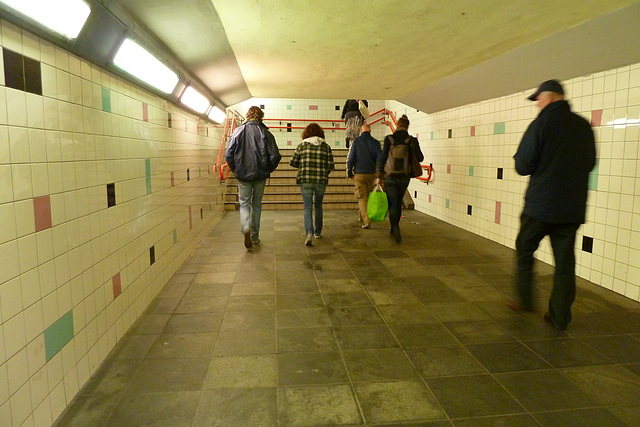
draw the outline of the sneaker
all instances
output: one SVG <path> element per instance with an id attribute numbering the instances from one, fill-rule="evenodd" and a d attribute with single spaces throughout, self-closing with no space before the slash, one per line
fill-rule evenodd
<path id="1" fill-rule="evenodd" d="M 313 236 L 312 234 L 308 234 L 306 237 L 305 241 L 305 245 L 308 246 L 312 246 L 313 244 L 312 242 Z"/>
<path id="2" fill-rule="evenodd" d="M 255 245 L 259 244 L 260 243 L 260 239 L 256 239 L 258 240 L 252 240 L 252 244 Z"/>
<path id="3" fill-rule="evenodd" d="M 321 234 L 317 233 L 319 234 L 314 234 L 314 237 L 317 238 L 321 238 Z"/>
<path id="4" fill-rule="evenodd" d="M 252 249 L 253 245 L 250 234 L 250 231 L 247 227 L 244 231 L 244 244 L 245 248 L 250 249 Z"/>
<path id="5" fill-rule="evenodd" d="M 362 229 L 366 229 L 370 228 L 371 224 L 369 223 L 365 224 L 364 223 L 361 227 Z"/>

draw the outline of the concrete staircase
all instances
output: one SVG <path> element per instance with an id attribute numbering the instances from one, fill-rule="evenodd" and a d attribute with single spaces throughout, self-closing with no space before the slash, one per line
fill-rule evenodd
<path id="1" fill-rule="evenodd" d="M 297 169 L 289 166 L 289 162 L 295 149 L 280 149 L 282 159 L 278 167 L 267 181 L 263 198 L 262 210 L 290 210 L 303 209 L 303 204 L 299 186 L 296 182 Z M 345 149 L 333 149 L 333 154 L 336 169 L 329 174 L 329 183 L 323 201 L 323 209 L 350 209 L 357 210 L 357 202 L 354 195 L 354 186 L 353 181 L 346 178 L 346 159 L 349 151 Z M 226 210 L 235 210 L 239 208 L 237 188 L 237 181 L 231 172 L 228 177 L 224 205 Z"/>

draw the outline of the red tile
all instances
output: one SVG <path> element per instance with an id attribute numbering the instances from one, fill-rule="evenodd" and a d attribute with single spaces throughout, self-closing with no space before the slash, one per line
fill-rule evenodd
<path id="1" fill-rule="evenodd" d="M 147 122 L 149 121 L 148 114 L 148 105 L 147 103 L 143 103 L 142 105 L 143 111 L 143 121 Z"/>
<path id="2" fill-rule="evenodd" d="M 34 212 L 35 224 L 35 230 L 36 232 L 44 230 L 52 227 L 52 221 L 50 199 L 50 195 L 38 197 L 33 199 Z"/>
<path id="3" fill-rule="evenodd" d="M 175 184 L 175 181 L 174 172 L 171 172 L 170 175 L 171 186 L 172 188 Z"/>
<path id="4" fill-rule="evenodd" d="M 495 214 L 495 222 L 496 224 L 500 224 L 501 218 L 501 203 L 500 201 L 496 201 Z"/>
<path id="5" fill-rule="evenodd" d="M 450 174 L 451 172 L 451 166 L 449 163 L 447 166 L 447 174 Z"/>
<path id="6" fill-rule="evenodd" d="M 471 136 L 475 136 L 475 130 L 476 132 L 475 126 L 471 126 L 470 135 Z"/>
<path id="7" fill-rule="evenodd" d="M 309 105 L 309 110 L 318 110 L 318 105 Z"/>
<path id="8" fill-rule="evenodd" d="M 430 193 L 428 197 L 428 202 L 431 203 L 432 203 L 432 196 Z"/>
<path id="9" fill-rule="evenodd" d="M 603 111 L 602 109 L 598 110 L 592 110 L 591 113 L 591 126 L 593 127 L 597 126 L 601 126 Z"/>
<path id="10" fill-rule="evenodd" d="M 113 296 L 115 300 L 122 292 L 120 272 L 119 272 L 112 278 L 113 292 Z"/>

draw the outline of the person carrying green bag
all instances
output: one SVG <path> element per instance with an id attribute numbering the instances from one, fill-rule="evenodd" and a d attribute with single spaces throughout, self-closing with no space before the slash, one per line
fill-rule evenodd
<path id="1" fill-rule="evenodd" d="M 374 189 L 369 195 L 367 206 L 367 214 L 370 220 L 376 222 L 383 222 L 387 216 L 388 210 L 388 201 L 387 196 L 382 188 L 378 183 Z"/>

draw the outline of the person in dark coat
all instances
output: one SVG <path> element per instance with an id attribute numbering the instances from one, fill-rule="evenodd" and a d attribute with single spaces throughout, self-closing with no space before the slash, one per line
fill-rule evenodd
<path id="1" fill-rule="evenodd" d="M 569 104 L 564 98 L 564 89 L 558 81 L 550 80 L 542 83 L 528 99 L 537 102 L 540 113 L 525 132 L 515 155 L 515 169 L 519 175 L 530 175 L 519 232 L 516 240 L 517 260 L 517 290 L 520 303 L 511 303 L 512 308 L 533 311 L 534 307 L 533 284 L 533 256 L 543 238 L 549 235 L 555 261 L 554 283 L 544 319 L 564 331 L 572 319 L 571 308 L 576 295 L 574 247 L 577 229 L 585 220 L 589 175 L 595 164 L 596 158 L 595 137 L 589 122 L 584 118 L 572 112 Z"/>
<path id="2" fill-rule="evenodd" d="M 359 109 L 359 101 L 355 99 L 347 99 L 343 107 L 341 118 L 345 120 L 346 134 L 346 148 L 349 148 L 352 141 L 353 141 L 358 137 L 361 127 L 364 122 L 364 118 Z M 364 105 L 368 107 L 368 100 L 360 100 Z"/>
<path id="3" fill-rule="evenodd" d="M 258 106 L 251 106 L 248 111 L 246 117 L 247 121 L 234 130 L 230 138 L 225 157 L 230 169 L 236 175 L 240 208 L 241 231 L 244 236 L 244 244 L 247 249 L 252 249 L 254 244 L 260 243 L 259 237 L 262 201 L 266 180 L 277 167 L 281 159 L 281 155 L 276 144 L 275 138 L 262 121 L 264 114 Z"/>
<path id="4" fill-rule="evenodd" d="M 377 157 L 381 154 L 380 142 L 371 136 L 371 127 L 365 122 L 361 128 L 361 133 L 354 141 L 348 156 L 347 163 L 347 174 L 349 179 L 354 179 L 354 193 L 359 205 L 359 218 L 362 223 L 362 228 L 366 229 L 370 227 L 371 223 L 367 213 L 367 207 L 369 195 L 374 187 Z"/>

